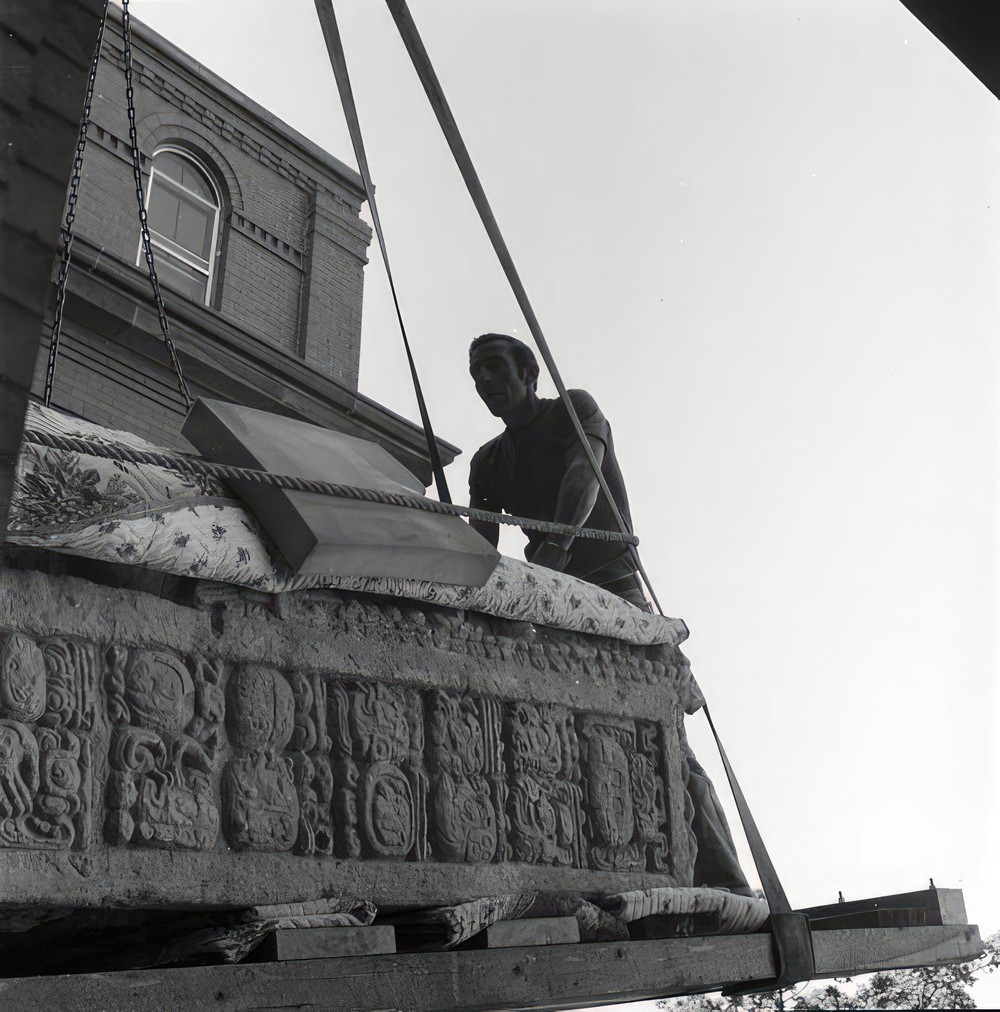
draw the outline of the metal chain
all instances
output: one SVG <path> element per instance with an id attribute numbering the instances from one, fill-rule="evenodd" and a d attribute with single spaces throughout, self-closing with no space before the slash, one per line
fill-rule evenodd
<path id="1" fill-rule="evenodd" d="M 123 444 L 52 433 L 39 430 L 25 430 L 25 442 L 75 453 L 207 475 L 223 480 L 250 481 L 290 490 L 311 492 L 354 500 L 393 505 L 432 513 L 459 516 L 549 533 L 565 534 L 602 541 L 638 544 L 638 538 L 633 534 L 614 531 L 575 527 L 571 525 L 537 520 L 464 507 L 419 496 L 275 474 L 265 471 L 215 463 L 176 452 L 138 450 Z"/>
<path id="2" fill-rule="evenodd" d="M 65 222 L 60 232 L 60 265 L 56 285 L 56 297 L 43 396 L 43 401 L 46 406 L 50 405 L 61 333 L 64 307 L 74 234 L 73 229 L 82 174 L 82 167 L 97 72 L 100 61 L 109 4 L 110 0 L 106 0 L 102 17 L 85 95 L 67 203 Z"/>
<path id="3" fill-rule="evenodd" d="M 191 407 L 192 399 L 171 337 L 155 267 L 142 182 L 141 159 L 136 131 L 131 46 L 130 19 L 127 0 L 121 0 L 124 49 L 126 99 L 133 173 L 135 181 L 143 250 L 163 337 L 178 383 L 178 388 L 187 408 Z"/>

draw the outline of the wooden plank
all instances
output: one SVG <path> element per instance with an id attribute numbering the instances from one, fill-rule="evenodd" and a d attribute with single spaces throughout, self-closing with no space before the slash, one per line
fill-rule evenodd
<path id="1" fill-rule="evenodd" d="M 391 925 L 368 926 L 320 927 L 280 929 L 273 932 L 263 943 L 261 955 L 272 960 L 294 960 L 349 957 L 396 953 L 395 931 Z"/>
<path id="2" fill-rule="evenodd" d="M 927 924 L 967 924 L 967 917 L 962 889 L 933 889 L 869 898 L 806 908 L 802 908 L 800 912 L 806 913 L 812 920 L 886 908 L 895 909 L 918 909 L 927 910 Z"/>
<path id="3" fill-rule="evenodd" d="M 977 925 L 944 925 L 940 926 L 854 929 L 818 932 L 812 936 L 817 973 L 814 979 L 920 966 L 941 965 L 969 960 L 981 954 L 983 949 Z"/>
<path id="4" fill-rule="evenodd" d="M 517 920 L 498 921 L 484 931 L 486 948 L 507 948 L 521 946 L 530 946 L 579 943 L 580 939 L 578 922 L 574 916 L 560 917 L 528 918 Z"/>
<path id="5" fill-rule="evenodd" d="M 590 1004 L 641 1000 L 717 989 L 730 984 L 769 979 L 776 973 L 768 933 L 654 941 L 545 946 L 342 958 L 0 980 L 0 1008 L 49 1007 L 71 1010 L 205 1007 L 237 1009 L 307 1006 L 334 1010 L 388 1008 L 437 1009 L 576 1008 Z M 974 959 L 983 949 L 976 926 L 942 926 L 818 932 L 814 939 L 818 979 L 888 969 Z"/>

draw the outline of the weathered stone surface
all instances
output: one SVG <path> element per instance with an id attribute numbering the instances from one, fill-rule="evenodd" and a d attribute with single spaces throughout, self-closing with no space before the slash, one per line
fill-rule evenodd
<path id="1" fill-rule="evenodd" d="M 389 906 L 452 904 L 474 896 L 542 891 L 578 895 L 691 884 L 695 857 L 676 721 L 691 698 L 686 662 L 675 646 L 640 646 L 456 611 L 340 592 L 301 592 L 280 597 L 202 586 L 197 607 L 183 607 L 145 593 L 9 568 L 0 577 L 0 905 L 166 907 L 194 904 L 244 906 L 350 893 Z"/>

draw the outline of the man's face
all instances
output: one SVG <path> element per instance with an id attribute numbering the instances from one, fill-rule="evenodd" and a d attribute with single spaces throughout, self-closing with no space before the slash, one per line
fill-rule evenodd
<path id="1" fill-rule="evenodd" d="M 526 400 L 530 388 L 526 373 L 519 369 L 510 346 L 502 341 L 488 341 L 477 347 L 470 360 L 470 373 L 474 380 L 477 392 L 493 415 L 501 417 L 514 413 Z"/>

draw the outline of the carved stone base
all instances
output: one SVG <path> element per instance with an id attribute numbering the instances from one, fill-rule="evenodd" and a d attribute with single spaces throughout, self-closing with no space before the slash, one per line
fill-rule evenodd
<path id="1" fill-rule="evenodd" d="M 196 607 L 181 606 L 149 594 L 34 571 L 0 570 L 0 905 L 52 907 L 174 907 L 203 904 L 238 907 L 350 894 L 390 906 L 449 904 L 480 896 L 536 891 L 580 896 L 691 883 L 695 855 L 676 724 L 695 693 L 686 662 L 676 646 L 643 646 L 420 604 L 330 590 L 283 594 L 279 605 L 260 595 L 204 584 Z"/>

